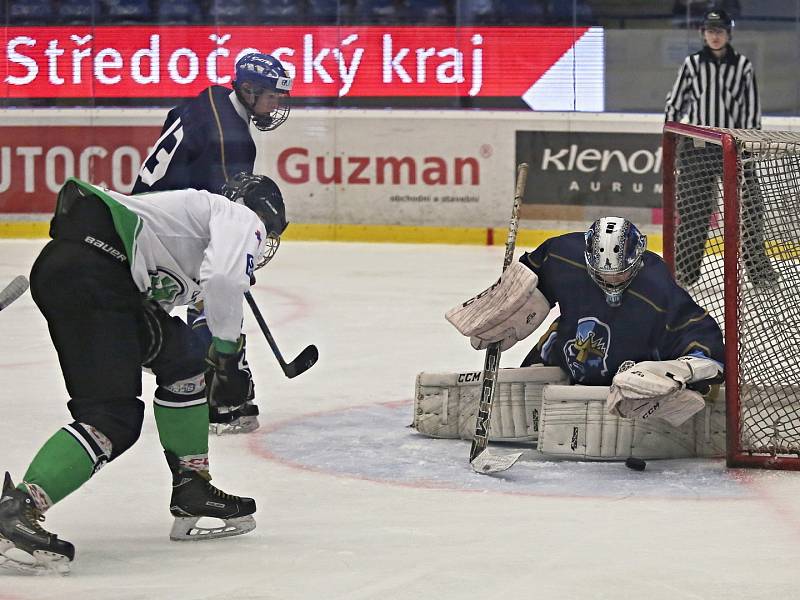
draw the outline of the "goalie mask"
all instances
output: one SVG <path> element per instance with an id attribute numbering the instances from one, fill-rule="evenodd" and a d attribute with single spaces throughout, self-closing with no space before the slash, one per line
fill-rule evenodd
<path id="1" fill-rule="evenodd" d="M 623 292 L 630 284 L 643 265 L 643 255 L 646 249 L 646 237 L 629 221 L 620 217 L 603 217 L 593 223 L 585 235 L 585 261 L 589 275 L 605 294 L 607 305 L 615 307 L 620 305 Z"/>
<path id="2" fill-rule="evenodd" d="M 252 53 L 244 56 L 236 63 L 233 87 L 239 100 L 246 108 L 255 127 L 262 131 L 274 130 L 287 120 L 290 112 L 289 96 L 293 80 L 287 73 L 280 61 L 270 55 L 258 53 Z"/>
<path id="3" fill-rule="evenodd" d="M 257 175 L 241 172 L 230 178 L 222 188 L 222 195 L 239 204 L 243 204 L 255 212 L 264 225 L 267 232 L 267 239 L 264 246 L 264 250 L 254 266 L 256 270 L 266 265 L 276 253 L 280 243 L 280 236 L 288 225 L 286 219 L 284 202 L 280 191 L 276 183 L 267 176 Z"/>

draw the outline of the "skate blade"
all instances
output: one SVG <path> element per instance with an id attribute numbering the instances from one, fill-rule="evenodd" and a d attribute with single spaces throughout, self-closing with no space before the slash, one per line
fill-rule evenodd
<path id="1" fill-rule="evenodd" d="M 471 465 L 474 471 L 481 474 L 495 474 L 506 470 L 513 466 L 522 455 L 522 452 L 518 453 L 496 455 L 490 453 L 487 449 L 480 453 L 471 463 Z"/>
<path id="2" fill-rule="evenodd" d="M 258 429 L 260 425 L 257 416 L 245 416 L 235 420 L 230 423 L 209 423 L 209 431 L 214 434 L 219 436 L 224 435 L 248 433 L 252 432 Z"/>
<path id="3" fill-rule="evenodd" d="M 67 575 L 70 571 L 70 562 L 67 556 L 42 550 L 36 550 L 31 554 L 18 548 L 13 543 L 3 540 L 0 544 L 0 569 L 20 574 L 31 575 Z"/>
<path id="4" fill-rule="evenodd" d="M 170 536 L 171 541 L 195 541 L 222 538 L 245 534 L 255 529 L 256 523 L 252 514 L 243 517 L 218 520 L 225 521 L 223 525 L 216 527 L 204 527 L 196 525 L 201 517 L 175 517 Z"/>

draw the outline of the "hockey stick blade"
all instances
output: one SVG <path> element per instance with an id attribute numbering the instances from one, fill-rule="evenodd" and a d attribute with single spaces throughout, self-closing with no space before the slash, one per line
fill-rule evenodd
<path id="1" fill-rule="evenodd" d="M 29 287 L 29 283 L 26 277 L 22 275 L 17 275 L 0 293 L 0 310 L 2 310 L 19 298 Z"/>
<path id="2" fill-rule="evenodd" d="M 477 473 L 490 475 L 504 471 L 512 467 L 522 455 L 523 452 L 507 454 L 492 454 L 487 448 L 474 458 L 470 463 L 474 471 Z"/>
<path id="3" fill-rule="evenodd" d="M 292 362 L 281 364 L 284 374 L 289 378 L 293 378 L 303 373 L 312 367 L 317 361 L 319 357 L 317 347 L 313 345 L 308 345 Z"/>
<path id="4" fill-rule="evenodd" d="M 318 361 L 318 351 L 315 345 L 311 345 L 305 348 L 294 360 L 289 363 L 285 361 L 266 323 L 266 322 L 249 290 L 244 295 L 247 302 L 261 330 L 287 378 L 293 378 L 308 370 Z"/>

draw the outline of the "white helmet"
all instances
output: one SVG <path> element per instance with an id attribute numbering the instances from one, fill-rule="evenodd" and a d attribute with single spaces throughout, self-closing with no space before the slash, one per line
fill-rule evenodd
<path id="1" fill-rule="evenodd" d="M 589 275 L 604 293 L 609 306 L 615 307 L 621 304 L 622 293 L 630 284 L 643 265 L 643 255 L 646 249 L 646 237 L 629 221 L 621 217 L 603 217 L 594 222 L 585 235 L 585 261 Z"/>

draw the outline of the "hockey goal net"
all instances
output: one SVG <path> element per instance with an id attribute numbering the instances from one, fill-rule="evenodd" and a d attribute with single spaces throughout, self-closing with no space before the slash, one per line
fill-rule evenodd
<path id="1" fill-rule="evenodd" d="M 663 181 L 664 257 L 678 281 L 721 325 L 725 340 L 725 385 L 727 416 L 727 464 L 731 467 L 756 467 L 800 470 L 800 267 L 800 133 L 751 130 L 730 130 L 666 123 L 663 138 Z"/>

